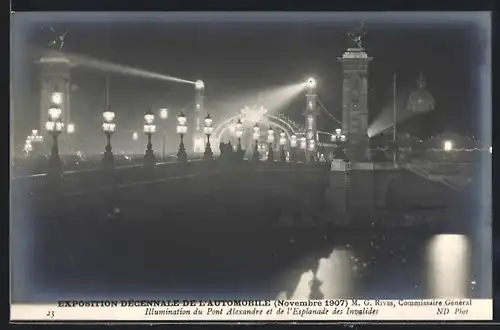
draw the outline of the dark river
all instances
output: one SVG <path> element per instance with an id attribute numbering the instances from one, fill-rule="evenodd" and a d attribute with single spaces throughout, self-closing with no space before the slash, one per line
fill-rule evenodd
<path id="1" fill-rule="evenodd" d="M 257 195 L 242 201 L 220 192 L 204 199 L 160 203 L 156 200 L 135 205 L 120 204 L 89 208 L 84 205 L 59 205 L 44 215 L 34 215 L 27 211 L 17 225 L 22 235 L 13 243 L 19 260 L 30 260 L 16 266 L 13 301 L 46 302 L 61 299 L 139 299 L 152 298 L 175 299 L 276 299 L 313 299 L 349 297 L 380 298 L 484 297 L 479 288 L 481 284 L 480 247 L 477 231 L 454 232 L 441 228 L 437 231 L 427 227 L 385 228 L 341 228 L 315 221 L 326 214 L 306 214 L 286 201 L 261 199 Z"/>

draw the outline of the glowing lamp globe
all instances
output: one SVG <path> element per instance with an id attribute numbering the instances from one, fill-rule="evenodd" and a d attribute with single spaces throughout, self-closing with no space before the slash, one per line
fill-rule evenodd
<path id="1" fill-rule="evenodd" d="M 60 107 L 57 105 L 55 104 L 51 106 L 50 107 L 48 111 L 48 112 L 50 119 L 54 121 L 55 120 L 59 119 L 62 113 L 62 111 Z"/>
<path id="2" fill-rule="evenodd" d="M 152 112 L 149 112 L 144 115 L 144 119 L 146 124 L 151 125 L 154 121 L 155 116 L 154 115 Z"/>
<path id="3" fill-rule="evenodd" d="M 136 132 L 134 132 L 132 136 L 133 141 L 134 140 L 138 140 L 138 133 Z"/>
<path id="4" fill-rule="evenodd" d="M 314 78 L 310 78 L 307 80 L 307 84 L 309 88 L 315 88 L 316 86 L 316 82 Z"/>
<path id="5" fill-rule="evenodd" d="M 31 143 L 30 141 L 26 141 L 25 143 L 24 150 L 26 152 L 31 152 L 33 148 Z"/>
<path id="6" fill-rule="evenodd" d="M 45 125 L 46 130 L 50 132 L 54 130 L 55 122 L 51 121 L 47 121 Z"/>
<path id="7" fill-rule="evenodd" d="M 55 122 L 55 127 L 54 127 L 56 132 L 62 132 L 64 127 L 64 123 L 60 122 Z"/>
<path id="8" fill-rule="evenodd" d="M 182 111 L 178 116 L 177 119 L 178 125 L 183 126 L 186 124 L 186 117 L 183 113 Z"/>
<path id="9" fill-rule="evenodd" d="M 452 150 L 453 149 L 453 145 L 452 141 L 446 140 L 448 141 L 444 141 L 444 143 L 443 147 L 444 151 L 448 152 Z"/>
<path id="10" fill-rule="evenodd" d="M 211 135 L 213 132 L 213 127 L 209 126 L 205 126 L 204 129 L 204 133 L 207 135 Z"/>
<path id="11" fill-rule="evenodd" d="M 167 119 L 168 117 L 168 109 L 164 108 L 165 109 L 160 109 L 160 118 L 163 119 Z"/>
<path id="12" fill-rule="evenodd" d="M 254 131 L 253 135 L 253 139 L 256 140 L 258 140 L 260 137 L 260 133 L 258 131 Z"/>
<path id="13" fill-rule="evenodd" d="M 205 126 L 207 127 L 211 127 L 213 122 L 213 121 L 209 114 L 205 117 L 205 120 L 204 118 Z"/>
<path id="14" fill-rule="evenodd" d="M 340 136 L 342 131 L 340 130 L 342 129 L 339 128 L 335 129 L 335 134 L 339 136 Z"/>
<path id="15" fill-rule="evenodd" d="M 155 133 L 156 129 L 156 126 L 153 124 L 145 124 L 144 127 L 144 131 L 146 134 L 150 134 Z"/>
<path id="16" fill-rule="evenodd" d="M 102 125 L 103 131 L 106 133 L 113 133 L 115 130 L 115 125 L 114 123 L 104 122 Z"/>
<path id="17" fill-rule="evenodd" d="M 195 88 L 199 90 L 199 89 L 203 89 L 204 87 L 204 82 L 200 80 L 197 80 L 195 83 Z"/>
<path id="18" fill-rule="evenodd" d="M 115 116 L 114 112 L 110 111 L 105 111 L 103 114 L 103 118 L 105 122 L 109 122 L 113 121 Z"/>
<path id="19" fill-rule="evenodd" d="M 344 142 L 346 141 L 346 136 L 345 135 L 341 135 L 340 138 L 341 141 Z"/>
<path id="20" fill-rule="evenodd" d="M 53 92 L 51 96 L 51 102 L 57 105 L 61 105 L 62 103 L 62 94 L 58 92 Z"/>
<path id="21" fill-rule="evenodd" d="M 73 134 L 75 131 L 75 125 L 71 123 L 69 125 L 68 123 L 67 129 L 67 133 L 69 134 Z"/>
<path id="22" fill-rule="evenodd" d="M 253 128 L 253 132 L 255 133 L 259 133 L 260 129 L 259 125 L 257 124 L 255 124 Z"/>

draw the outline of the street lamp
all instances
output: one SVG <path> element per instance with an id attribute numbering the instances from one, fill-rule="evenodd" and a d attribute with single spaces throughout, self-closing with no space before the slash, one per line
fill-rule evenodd
<path id="1" fill-rule="evenodd" d="M 195 83 L 195 87 L 198 91 L 199 90 L 204 88 L 204 82 L 200 80 L 197 80 Z"/>
<path id="2" fill-rule="evenodd" d="M 138 140 L 138 133 L 137 132 L 133 132 L 132 137 L 133 140 L 136 141 Z"/>
<path id="3" fill-rule="evenodd" d="M 243 153 L 241 144 L 241 140 L 243 133 L 243 124 L 241 120 L 242 119 L 238 119 L 236 123 L 236 129 L 235 133 L 237 140 L 237 154 L 240 160 L 241 158 L 242 160 Z"/>
<path id="4" fill-rule="evenodd" d="M 69 123 L 67 127 L 67 133 L 69 134 L 73 134 L 75 131 L 75 125 L 73 123 Z"/>
<path id="5" fill-rule="evenodd" d="M 66 126 L 66 131 L 68 135 L 68 140 L 69 144 L 68 149 L 71 154 L 73 151 L 74 140 L 72 137 L 72 136 L 75 132 L 75 125 L 72 123 L 68 123 L 67 128 Z"/>
<path id="6" fill-rule="evenodd" d="M 111 137 L 115 130 L 115 126 L 114 119 L 115 115 L 113 111 L 108 110 L 103 113 L 103 120 L 102 129 L 106 136 L 107 142 L 104 153 L 103 158 L 103 163 L 104 167 L 109 169 L 113 168 L 114 164 L 114 156 L 112 150 L 111 141 Z"/>
<path id="7" fill-rule="evenodd" d="M 268 154 L 268 159 L 266 159 L 270 162 L 274 162 L 273 144 L 274 140 L 274 131 L 272 127 L 271 126 L 268 130 L 268 134 L 267 139 L 269 149 Z"/>
<path id="8" fill-rule="evenodd" d="M 204 132 L 207 138 L 207 142 L 205 148 L 204 157 L 206 161 L 213 161 L 213 152 L 211 148 L 210 138 L 212 133 L 213 133 L 213 129 L 212 125 L 213 121 L 209 114 L 208 113 L 204 120 L 205 125 L 204 130 Z"/>
<path id="9" fill-rule="evenodd" d="M 296 162 L 296 156 L 297 140 L 297 136 L 295 135 L 291 135 L 290 140 L 290 159 L 292 162 Z"/>
<path id="10" fill-rule="evenodd" d="M 31 140 L 27 139 L 25 142 L 25 144 L 23 150 L 27 155 L 33 150 L 33 146 L 32 145 Z"/>
<path id="11" fill-rule="evenodd" d="M 59 105 L 58 106 L 62 104 L 62 93 L 58 92 L 53 92 L 51 96 L 51 100 L 52 104 L 57 105 Z"/>
<path id="12" fill-rule="evenodd" d="M 345 158 L 345 151 L 344 153 L 346 139 L 347 139 L 345 134 L 343 134 L 341 129 L 337 128 L 336 130 L 335 128 L 335 132 L 331 137 L 331 141 L 335 143 L 334 150 L 334 158 L 338 159 L 342 159 Z"/>
<path id="13" fill-rule="evenodd" d="M 316 82 L 314 78 L 309 78 L 307 81 L 307 86 L 312 89 L 313 88 L 317 87 L 316 86 Z"/>
<path id="14" fill-rule="evenodd" d="M 30 152 L 34 150 L 36 145 L 40 145 L 43 141 L 43 136 L 38 134 L 38 130 L 37 129 L 33 129 L 31 132 L 31 135 L 28 135 L 26 142 L 30 142 L 28 143 L 32 146 L 27 148 L 32 148 L 28 151 Z"/>
<path id="15" fill-rule="evenodd" d="M 284 129 L 280 134 L 280 138 L 279 142 L 280 146 L 280 159 L 282 162 L 286 162 L 286 158 L 285 147 L 287 141 L 286 136 L 286 132 L 285 134 Z"/>
<path id="16" fill-rule="evenodd" d="M 49 160 L 49 175 L 55 178 L 60 177 L 62 173 L 62 163 L 58 151 L 58 137 L 61 133 L 63 131 L 64 125 L 61 118 L 62 111 L 58 104 L 55 103 L 50 106 L 48 111 L 49 119 L 46 123 L 46 128 L 49 133 L 53 139 L 53 144 L 51 150 L 51 154 Z"/>
<path id="17" fill-rule="evenodd" d="M 154 123 L 155 116 L 150 109 L 144 116 L 144 126 L 143 128 L 144 132 L 147 136 L 148 141 L 144 157 L 144 165 L 152 167 L 156 165 L 156 160 L 152 146 L 152 136 L 156 131 L 156 127 Z"/>
<path id="18" fill-rule="evenodd" d="M 39 135 L 37 129 L 33 129 L 30 136 L 28 136 L 28 138 L 30 141 L 31 142 L 43 142 L 43 136 Z"/>
<path id="19" fill-rule="evenodd" d="M 449 152 L 453 149 L 453 145 L 452 141 L 448 140 L 447 140 L 443 142 L 445 143 L 444 144 L 443 147 L 444 151 Z"/>
<path id="20" fill-rule="evenodd" d="M 177 133 L 178 133 L 180 137 L 180 141 L 178 153 L 177 152 L 178 161 L 185 163 L 187 162 L 187 155 L 184 144 L 184 136 L 187 132 L 186 117 L 183 113 L 182 110 L 177 117 Z"/>
<path id="21" fill-rule="evenodd" d="M 166 129 L 164 123 L 168 117 L 168 109 L 164 108 L 161 108 L 159 112 L 160 116 L 160 119 L 162 119 L 163 123 L 161 131 L 162 151 L 162 157 L 163 161 L 166 161 Z"/>
<path id="22" fill-rule="evenodd" d="M 253 139 L 255 143 L 254 147 L 253 158 L 254 161 L 258 161 L 260 160 L 260 156 L 259 152 L 258 147 L 260 136 L 260 128 L 258 124 L 259 123 L 256 123 L 253 128 Z"/>
<path id="23" fill-rule="evenodd" d="M 304 161 L 306 157 L 307 141 L 307 139 L 304 135 L 302 138 L 301 136 L 300 143 L 300 148 L 302 151 L 303 157 L 304 155 Z"/>

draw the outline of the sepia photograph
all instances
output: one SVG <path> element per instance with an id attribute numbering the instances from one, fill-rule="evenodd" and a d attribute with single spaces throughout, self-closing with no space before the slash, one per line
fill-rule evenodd
<path id="1" fill-rule="evenodd" d="M 487 12 L 11 12 L 10 133 L 10 248 L 11 304 L 53 304 L 59 301 L 146 300 L 286 300 L 363 299 L 392 300 L 459 299 L 465 305 L 473 299 L 492 299 L 492 191 L 491 17 Z M 452 314 L 467 313 L 466 309 L 452 308 Z M 364 308 L 359 314 L 373 313 Z"/>

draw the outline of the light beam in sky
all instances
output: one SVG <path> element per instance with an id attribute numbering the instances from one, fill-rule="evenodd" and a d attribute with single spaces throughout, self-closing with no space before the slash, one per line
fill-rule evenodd
<path id="1" fill-rule="evenodd" d="M 224 100 L 215 101 L 210 105 L 215 109 L 217 109 L 219 116 L 226 117 L 234 115 L 240 112 L 240 110 L 247 106 L 251 108 L 255 106 L 263 106 L 268 110 L 270 114 L 274 114 L 284 109 L 298 96 L 303 92 L 306 85 L 304 82 L 303 82 L 279 86 L 275 86 L 265 89 L 246 91 L 246 92 L 234 95 Z"/>
<path id="2" fill-rule="evenodd" d="M 394 125 L 393 116 L 393 102 L 391 101 L 386 104 L 381 112 L 375 120 L 369 125 L 367 135 L 371 138 L 381 133 L 386 130 L 392 129 Z M 416 115 L 422 115 L 422 113 L 418 113 L 411 111 L 407 108 L 408 96 L 410 93 L 410 89 L 408 89 L 403 91 L 397 95 L 396 100 L 396 124 L 402 123 L 407 120 Z"/>
<path id="3" fill-rule="evenodd" d="M 170 76 L 145 70 L 101 60 L 77 54 L 52 52 L 47 56 L 42 58 L 40 62 L 46 61 L 55 56 L 60 58 L 64 57 L 76 65 L 107 72 L 113 72 L 119 74 L 134 76 L 149 79 L 153 79 L 183 83 L 192 84 L 196 82 L 188 80 Z"/>

